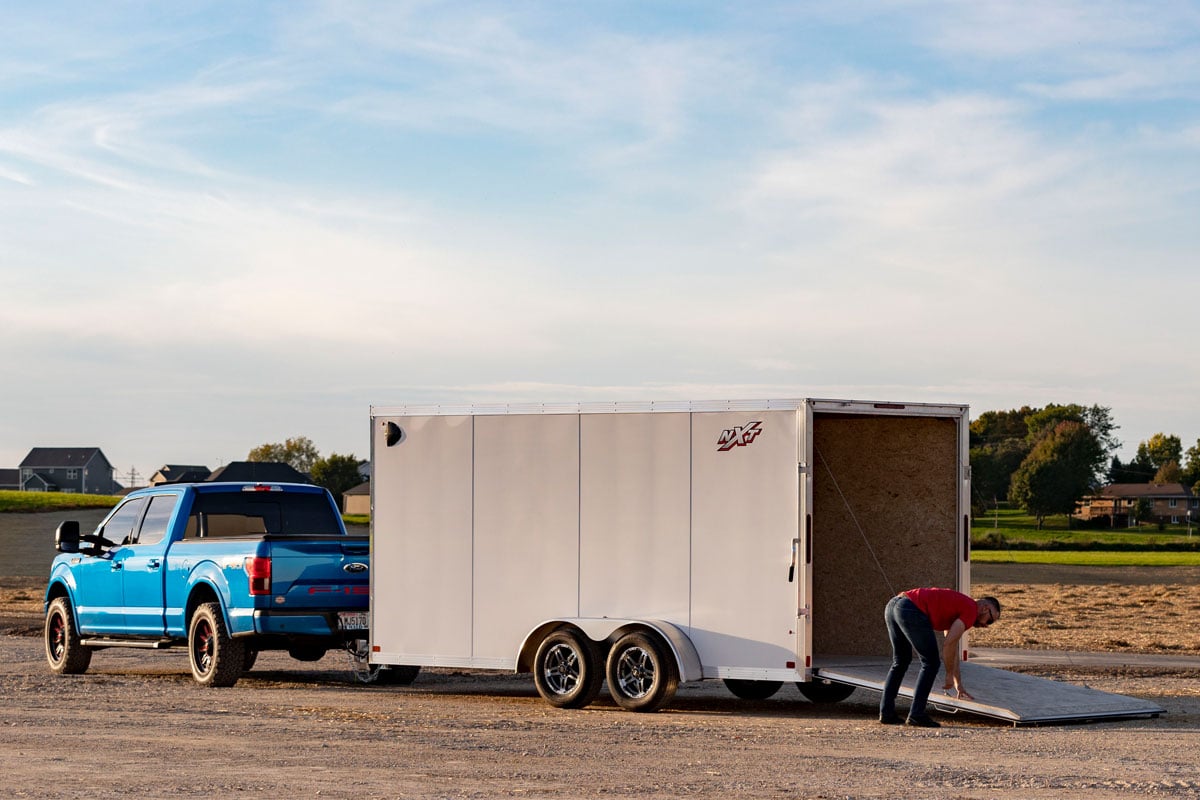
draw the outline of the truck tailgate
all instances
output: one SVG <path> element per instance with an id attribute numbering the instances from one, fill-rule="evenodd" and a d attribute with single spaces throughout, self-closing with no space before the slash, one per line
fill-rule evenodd
<path id="1" fill-rule="evenodd" d="M 274 609 L 294 611 L 304 609 L 339 610 L 366 609 L 369 601 L 369 541 L 367 537 L 338 537 L 269 536 L 271 563 L 271 604 Z"/>

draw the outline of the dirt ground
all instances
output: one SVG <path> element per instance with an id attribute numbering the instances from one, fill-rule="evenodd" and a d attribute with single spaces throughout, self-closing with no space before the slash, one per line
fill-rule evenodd
<path id="1" fill-rule="evenodd" d="M 994 594 L 1005 607 L 1002 623 L 974 635 L 972 646 L 1196 655 L 1195 669 L 1025 667 L 1023 671 L 1153 700 L 1168 711 L 1162 718 L 1018 729 L 980 718 L 939 716 L 945 727 L 935 731 L 878 725 L 875 694 L 862 690 L 835 706 L 814 706 L 789 687 L 767 702 L 738 701 L 718 681 L 684 685 L 667 711 L 647 715 L 623 712 L 606 698 L 581 711 L 553 710 L 538 697 L 528 676 L 436 670 L 425 671 L 411 687 L 360 686 L 351 679 L 348 655 L 334 652 L 317 664 L 300 664 L 283 654 L 263 653 L 254 669 L 231 689 L 204 690 L 192 683 L 184 651 L 102 650 L 84 676 L 56 677 L 46 668 L 41 643 L 41 583 L 36 579 L 0 579 L 0 760 L 6 797 L 76 798 L 209 796 L 383 798 L 561 797 L 856 798 L 1033 798 L 1200 797 L 1200 630 L 1192 622 L 1200 608 L 1200 584 L 1188 573 L 1154 571 L 1139 582 L 1080 583 L 1070 573 L 1024 581 L 1010 573 L 980 570 L 973 594 Z"/>

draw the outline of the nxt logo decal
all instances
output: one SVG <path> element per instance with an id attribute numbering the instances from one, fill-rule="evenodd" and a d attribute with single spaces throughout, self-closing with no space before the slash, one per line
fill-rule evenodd
<path id="1" fill-rule="evenodd" d="M 746 425 L 724 430 L 721 434 L 718 441 L 718 451 L 723 452 L 728 451 L 737 446 L 749 446 L 762 431 L 762 421 L 754 421 Z"/>

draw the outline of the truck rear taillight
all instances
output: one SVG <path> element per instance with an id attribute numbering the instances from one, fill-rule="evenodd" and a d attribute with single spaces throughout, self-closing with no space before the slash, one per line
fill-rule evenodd
<path id="1" fill-rule="evenodd" d="M 264 557 L 247 557 L 244 561 L 244 567 L 249 579 L 249 595 L 269 595 L 271 591 L 271 559 Z"/>

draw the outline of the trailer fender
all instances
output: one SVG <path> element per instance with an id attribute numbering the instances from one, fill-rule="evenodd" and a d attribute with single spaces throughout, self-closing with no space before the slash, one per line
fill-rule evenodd
<path id="1" fill-rule="evenodd" d="M 610 618 L 560 618 L 545 621 L 536 626 L 522 641 L 517 658 L 517 672 L 532 672 L 534 656 L 542 640 L 553 631 L 563 628 L 574 628 L 606 649 L 626 634 L 638 630 L 648 631 L 656 635 L 666 643 L 677 665 L 681 682 L 700 681 L 703 677 L 703 668 L 697 651 L 690 639 L 678 626 L 665 621 Z"/>

